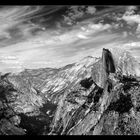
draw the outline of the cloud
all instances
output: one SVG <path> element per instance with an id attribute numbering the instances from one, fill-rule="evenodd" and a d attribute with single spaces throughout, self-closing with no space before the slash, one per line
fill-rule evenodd
<path id="1" fill-rule="evenodd" d="M 128 35 L 127 31 L 124 31 L 123 33 L 123 37 L 126 38 Z"/>
<path id="2" fill-rule="evenodd" d="M 79 10 L 78 7 L 79 6 L 71 6 L 69 12 L 68 10 L 68 14 L 67 15 L 63 15 L 64 19 L 64 23 L 65 22 L 70 25 L 72 25 L 78 21 L 75 21 L 79 18 L 80 18 L 85 14 L 84 11 Z"/>
<path id="3" fill-rule="evenodd" d="M 88 39 L 88 37 L 84 35 L 80 34 L 79 34 L 76 36 L 82 39 Z"/>
<path id="4" fill-rule="evenodd" d="M 29 6 L 8 6 L 10 7 L 5 7 L 1 9 L 0 10 L 0 36 L 1 42 L 0 44 L 2 44 L 3 39 L 5 43 L 7 40 L 9 43 L 9 44 L 13 42 L 13 38 L 14 38 L 14 42 L 20 38 L 21 37 L 22 39 L 23 35 L 25 38 L 26 34 L 28 38 L 30 34 L 30 29 L 34 28 L 33 27 L 33 25 L 26 23 L 23 22 L 26 21 L 26 17 L 35 14 L 39 9 L 39 7 L 30 8 Z M 34 27 L 35 29 L 35 26 Z"/>
<path id="5" fill-rule="evenodd" d="M 86 14 L 87 13 L 92 15 L 93 14 L 95 14 L 96 10 L 95 6 L 88 6 L 86 10 Z"/>
<path id="6" fill-rule="evenodd" d="M 121 18 L 124 20 L 129 24 L 138 23 L 140 23 L 140 15 L 125 15 Z"/>
<path id="7" fill-rule="evenodd" d="M 139 14 L 135 14 L 135 10 L 137 10 L 137 6 L 128 6 L 127 8 L 126 6 L 126 10 L 125 12 L 122 16 L 122 17 L 117 19 L 121 20 L 122 19 L 126 21 L 127 23 L 131 25 L 131 24 L 136 23 L 140 23 L 140 15 Z"/>
<path id="8" fill-rule="evenodd" d="M 125 15 L 121 18 L 127 22 L 127 24 L 128 24 L 134 27 L 136 27 L 135 32 L 135 33 L 139 39 L 140 29 L 140 15 L 136 14 L 135 15 L 131 15 L 125 16 Z M 131 33 L 131 32 L 130 31 L 130 33 Z"/>
<path id="9" fill-rule="evenodd" d="M 112 27 L 111 26 L 110 24 L 105 24 L 99 23 L 97 24 L 90 24 L 89 27 L 95 31 L 99 31 L 97 32 L 102 31 L 103 31 Z"/>
<path id="10" fill-rule="evenodd" d="M 0 8 L 0 46 L 2 47 L 13 44 L 17 42 L 23 41 L 30 38 L 35 36 L 46 30 L 41 23 L 42 22 L 46 22 L 45 26 L 46 24 L 47 26 L 47 22 L 50 18 L 51 14 L 52 14 L 57 11 L 64 7 L 64 6 L 24 6 L 3 6 L 3 8 Z M 45 15 L 45 19 L 44 17 Z M 49 25 L 49 22 L 48 23 Z"/>
<path id="11" fill-rule="evenodd" d="M 32 34 L 32 31 L 43 27 L 37 24 L 30 22 L 25 22 L 24 19 L 36 18 L 42 14 L 40 12 L 38 15 L 39 6 L 38 9 L 26 7 L 23 8 L 21 13 L 19 7 L 14 8 L 10 10 L 14 10 L 13 14 L 7 13 L 11 11 L 7 9 L 4 10 L 8 12 L 3 11 L 3 15 L 5 12 L 6 14 L 0 22 L 3 28 L 0 31 L 7 33 L 7 39 L 10 35 L 9 39 L 0 42 L 0 46 L 5 45 L 5 47 L 0 47 L 0 65 L 3 67 L 0 67 L 0 71 L 4 71 L 4 68 L 6 71 L 15 70 L 23 70 L 24 68 L 59 67 L 71 63 L 78 61 L 82 58 L 89 55 L 96 56 L 101 56 L 102 49 L 103 47 L 110 48 L 118 46 L 120 47 L 121 41 L 125 41 L 125 38 L 122 38 L 122 34 L 117 32 L 112 33 L 111 30 L 113 28 L 111 24 L 96 23 L 94 20 L 89 20 L 88 24 L 80 24 L 73 26 L 69 28 L 64 28 L 59 22 L 55 23 L 59 30 L 50 29 L 46 29 L 39 33 L 35 35 Z M 74 6 L 65 17 L 66 17 L 68 21 L 77 21 L 77 19 L 82 17 L 87 12 L 83 12 L 87 9 L 83 10 L 85 6 L 80 8 Z M 43 13 L 47 15 L 56 11 L 58 9 L 61 7 L 56 7 L 56 9 L 51 8 L 47 8 L 48 13 Z M 95 7 L 88 7 L 89 14 L 93 14 L 97 12 Z M 4 20 L 6 16 L 11 19 L 11 24 L 4 24 Z M 20 18 L 20 16 L 24 17 L 26 18 Z M 126 34 L 124 31 L 124 37 Z M 33 14 L 35 11 L 35 15 Z M 19 10 L 19 15 L 18 13 Z M 3 20 L 3 24 L 2 23 Z"/>
<path id="12" fill-rule="evenodd" d="M 77 19 L 79 19 L 83 17 L 83 16 L 87 14 L 91 14 L 92 15 L 96 13 L 96 9 L 95 6 L 71 6 L 67 12 L 67 14 L 62 16 L 64 17 L 64 21 L 65 22 L 70 25 L 74 25 L 72 24 L 77 23 Z"/>
<path id="13" fill-rule="evenodd" d="M 137 6 L 129 6 L 125 8 L 127 9 L 126 10 L 125 15 L 131 15 L 135 13 L 135 10 L 137 10 Z"/>
<path id="14" fill-rule="evenodd" d="M 136 30 L 136 34 L 140 34 L 140 25 L 139 23 Z"/>
<path id="15" fill-rule="evenodd" d="M 58 35 L 51 35 L 51 29 L 49 32 L 49 30 L 37 36 L 24 41 L 9 45 L 6 47 L 0 48 L 0 64 L 5 65 L 6 70 L 10 70 L 10 68 L 15 70 L 17 65 L 17 70 L 22 70 L 25 68 L 56 67 L 64 66 L 65 65 L 69 63 L 72 63 L 79 60 L 80 58 L 85 57 L 86 54 L 90 54 L 92 52 L 89 52 L 91 48 L 95 49 L 97 47 L 98 49 L 99 44 L 107 44 L 112 41 L 114 42 L 114 40 L 118 38 L 117 34 L 104 33 L 103 31 L 104 31 L 110 28 L 110 26 L 106 24 L 105 25 L 100 23 L 101 24 L 91 24 L 84 27 L 87 31 L 87 32 L 83 31 L 82 28 L 78 28 L 72 27 L 74 28 L 70 30 L 65 32 Z M 85 50 L 87 53 L 83 54 Z M 4 67 L 5 66 L 3 66 L 2 71 Z"/>

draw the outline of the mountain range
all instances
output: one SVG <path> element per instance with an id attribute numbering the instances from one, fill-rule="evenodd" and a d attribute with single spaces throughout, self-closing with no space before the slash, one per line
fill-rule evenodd
<path id="1" fill-rule="evenodd" d="M 0 80 L 0 134 L 3 135 L 139 135 L 140 133 L 140 93 L 140 64 L 130 53 L 124 50 L 115 48 L 109 50 L 104 48 L 102 51 L 102 56 L 98 58 L 90 56 L 83 58 L 79 62 L 67 65 L 63 67 L 59 68 L 25 69 L 24 71 L 17 73 L 7 73 L 5 74 L 1 73 Z"/>

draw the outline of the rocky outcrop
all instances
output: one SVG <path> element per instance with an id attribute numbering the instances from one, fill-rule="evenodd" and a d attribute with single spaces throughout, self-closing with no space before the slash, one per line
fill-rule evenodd
<path id="1" fill-rule="evenodd" d="M 103 49 L 102 56 L 101 58 L 86 57 L 79 62 L 57 69 L 48 68 L 44 69 L 30 70 L 29 69 L 17 74 L 8 73 L 10 74 L 1 75 L 0 92 L 0 134 L 5 135 L 115 135 L 138 134 L 140 129 L 139 122 L 140 105 L 139 100 L 140 86 L 139 81 L 140 67 L 137 61 L 126 51 L 114 49 L 112 50 Z"/>

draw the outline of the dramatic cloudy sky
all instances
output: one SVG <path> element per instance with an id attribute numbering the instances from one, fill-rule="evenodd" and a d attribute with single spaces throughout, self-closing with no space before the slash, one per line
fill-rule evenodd
<path id="1" fill-rule="evenodd" d="M 139 62 L 140 60 L 140 7 L 136 6 L 84 6 L 69 6 L 65 5 L 49 6 L 36 6 L 0 6 L 0 71 L 5 73 L 6 72 L 15 72 L 20 71 L 26 68 L 60 67 L 65 65 L 71 63 L 78 61 L 84 57 L 91 55 L 96 57 L 101 56 L 102 47 L 107 48 L 119 47 L 130 51 L 134 55 Z"/>

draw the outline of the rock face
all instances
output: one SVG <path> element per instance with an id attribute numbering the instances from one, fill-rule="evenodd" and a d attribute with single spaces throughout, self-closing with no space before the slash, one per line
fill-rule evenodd
<path id="1" fill-rule="evenodd" d="M 101 58 L 87 57 L 81 60 L 80 62 L 68 65 L 64 67 L 57 69 L 48 68 L 33 70 L 28 69 L 20 73 L 14 74 L 9 73 L 1 76 L 0 85 L 0 134 L 3 135 L 127 135 L 131 134 L 136 135 L 140 134 L 139 130 L 140 128 L 140 85 L 139 81 L 140 73 L 140 67 L 137 61 L 127 52 L 119 49 L 109 50 L 103 48 L 102 56 Z"/>

